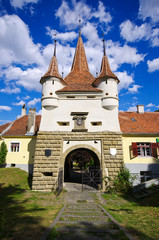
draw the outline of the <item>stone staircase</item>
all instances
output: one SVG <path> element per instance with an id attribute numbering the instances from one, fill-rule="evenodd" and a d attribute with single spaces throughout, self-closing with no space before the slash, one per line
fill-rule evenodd
<path id="1" fill-rule="evenodd" d="M 66 204 L 63 210 L 58 219 L 56 219 L 56 223 L 55 228 L 57 235 L 54 239 L 59 240 L 103 240 L 112 240 L 121 239 L 117 237 L 119 233 L 120 235 L 120 231 L 116 224 L 113 223 L 104 210 L 100 205 L 96 203 L 79 202 L 75 204 Z"/>

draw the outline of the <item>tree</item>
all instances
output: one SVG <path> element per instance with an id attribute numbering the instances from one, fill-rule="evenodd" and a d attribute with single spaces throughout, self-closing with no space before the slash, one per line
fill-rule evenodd
<path id="1" fill-rule="evenodd" d="M 2 142 L 0 148 L 0 165 L 1 165 L 5 164 L 6 160 L 6 156 L 8 151 L 7 148 L 7 144 L 6 146 L 5 142 Z"/>

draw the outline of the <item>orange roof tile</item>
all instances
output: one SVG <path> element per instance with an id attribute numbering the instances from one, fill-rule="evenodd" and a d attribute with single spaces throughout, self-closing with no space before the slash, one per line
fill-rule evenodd
<path id="1" fill-rule="evenodd" d="M 15 121 L 11 127 L 8 131 L 4 133 L 4 136 L 24 136 L 27 132 L 28 119 L 28 115 L 26 115 L 16 120 Z M 41 117 L 42 116 L 38 115 L 36 116 L 35 131 L 36 132 L 38 131 L 38 127 L 40 126 Z M 5 129 L 6 129 L 9 124 L 10 126 L 10 124 L 9 122 L 7 126 L 7 124 L 5 124 L 1 126 L 0 127 L 0 131 L 1 133 L 4 129 L 4 125 L 6 125 Z"/>
<path id="2" fill-rule="evenodd" d="M 147 112 L 143 113 L 129 112 L 119 112 L 119 119 L 121 130 L 124 133 L 142 133 L 146 134 L 151 133 L 153 134 L 158 133 L 159 135 L 159 112 Z"/>
<path id="3" fill-rule="evenodd" d="M 42 78 L 47 77 L 56 77 L 62 79 L 62 78 L 59 72 L 58 67 L 57 60 L 55 56 L 54 55 L 51 59 L 50 64 L 48 70 L 43 76 Z"/>
<path id="4" fill-rule="evenodd" d="M 81 36 L 79 36 L 77 45 L 75 53 L 71 71 L 64 79 L 67 84 L 67 86 L 56 92 L 67 92 L 71 91 L 76 92 L 81 91 L 89 92 L 91 91 L 96 92 L 100 92 L 102 91 L 98 89 L 94 89 L 92 86 L 92 82 L 93 82 L 95 78 L 94 77 L 89 71 L 88 65 L 87 61 L 84 47 L 83 42 Z"/>
<path id="5" fill-rule="evenodd" d="M 12 123 L 10 122 L 5 124 L 4 124 L 0 126 L 0 133 L 1 133 Z"/>
<path id="6" fill-rule="evenodd" d="M 108 59 L 106 55 L 104 55 L 102 59 L 101 70 L 99 75 L 95 80 L 93 83 L 94 86 L 98 86 L 101 81 L 102 81 L 103 77 L 112 78 L 116 79 L 118 82 L 119 84 L 119 79 L 117 77 L 111 70 Z"/>

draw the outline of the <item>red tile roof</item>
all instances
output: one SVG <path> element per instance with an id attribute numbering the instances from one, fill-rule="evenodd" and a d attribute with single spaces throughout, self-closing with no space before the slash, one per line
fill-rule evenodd
<path id="1" fill-rule="evenodd" d="M 93 82 L 95 78 L 89 71 L 88 65 L 87 61 L 84 47 L 83 42 L 81 36 L 79 36 L 77 45 L 75 53 L 71 71 L 64 79 L 67 84 L 67 86 L 62 89 L 57 91 L 58 92 L 69 92 L 71 91 L 76 92 L 80 91 L 89 92 L 102 92 L 102 91 L 92 86 L 92 82 Z"/>
<path id="2" fill-rule="evenodd" d="M 26 115 L 16 120 L 15 121 L 11 127 L 8 131 L 4 133 L 4 136 L 25 136 L 25 135 L 27 132 L 28 119 L 28 115 Z M 40 125 L 41 117 L 42 116 L 38 115 L 36 116 L 35 131 L 36 133 Z M 5 130 L 11 123 L 12 122 L 8 123 L 8 125 L 5 124 L 1 126 L 0 127 L 0 133 L 4 130 L 4 125 L 7 125 L 6 126 Z"/>
<path id="3" fill-rule="evenodd" d="M 159 112 L 147 112 L 143 113 L 129 112 L 119 112 L 119 119 L 121 130 L 124 133 L 142 133 L 146 134 L 147 133 L 151 133 L 156 134 L 154 133 L 159 133 Z"/>
<path id="4" fill-rule="evenodd" d="M 93 83 L 94 86 L 98 86 L 101 81 L 102 81 L 103 77 L 112 78 L 116 79 L 119 84 L 119 79 L 117 77 L 111 70 L 108 59 L 106 55 L 104 55 L 102 60 L 101 69 L 99 76 L 97 77 Z"/>
<path id="5" fill-rule="evenodd" d="M 1 133 L 12 123 L 10 122 L 5 124 L 4 124 L 0 126 L 0 133 Z"/>
<path id="6" fill-rule="evenodd" d="M 159 112 L 147 112 L 143 113 L 129 112 L 119 112 L 119 119 L 121 130 L 124 133 L 137 134 L 141 133 L 148 134 L 159 134 Z M 28 115 L 26 115 L 16 120 L 15 121 L 10 129 L 6 132 L 5 132 L 4 136 L 24 136 L 27 132 Z M 35 127 L 36 125 L 36 130 L 37 132 L 39 125 L 40 127 L 41 116 L 37 114 L 36 118 L 36 122 Z M 6 123 L 8 124 L 1 125 L 0 128 L 0 133 L 10 125 L 12 123 Z"/>
<path id="7" fill-rule="evenodd" d="M 42 80 L 47 77 L 56 77 L 66 84 L 66 83 L 62 78 L 59 72 L 58 67 L 56 56 L 53 56 L 51 59 L 50 64 L 48 70 L 42 77 L 40 81 L 42 84 Z"/>

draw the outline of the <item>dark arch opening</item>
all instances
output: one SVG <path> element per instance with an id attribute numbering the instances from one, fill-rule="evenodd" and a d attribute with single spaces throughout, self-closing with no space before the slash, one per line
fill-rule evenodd
<path id="1" fill-rule="evenodd" d="M 97 172 L 99 169 L 100 171 L 100 162 L 98 157 L 95 152 L 85 148 L 79 148 L 74 150 L 73 150 L 66 156 L 64 168 L 64 180 L 65 182 L 80 183 L 82 184 L 84 173 L 85 175 L 86 171 L 88 176 L 88 172 L 92 171 Z M 88 181 L 89 183 L 89 178 Z"/>

